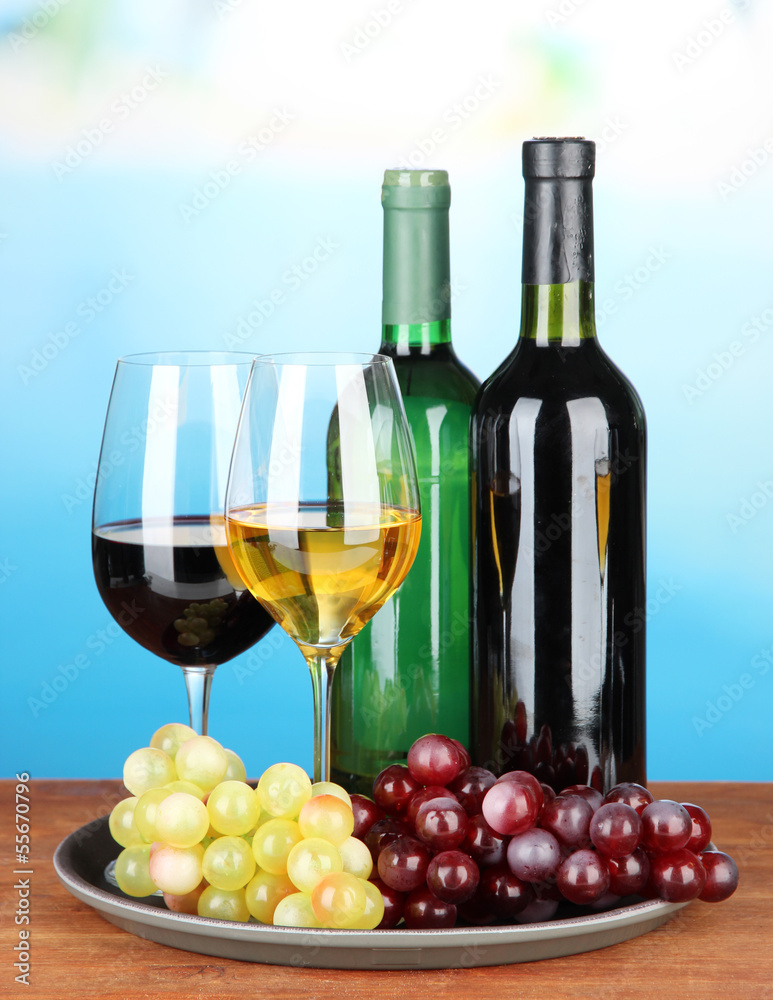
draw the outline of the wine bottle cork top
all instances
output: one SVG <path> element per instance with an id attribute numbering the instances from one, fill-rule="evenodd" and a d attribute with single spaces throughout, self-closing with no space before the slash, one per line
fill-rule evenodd
<path id="1" fill-rule="evenodd" d="M 423 170 L 389 169 L 385 171 L 383 185 L 387 186 L 410 187 L 439 187 L 448 186 L 448 172 L 444 170 Z"/>
<path id="2" fill-rule="evenodd" d="M 450 205 L 451 190 L 449 184 L 447 170 L 411 170 L 391 169 L 385 171 L 382 189 L 382 204 L 385 209 L 447 209 Z"/>
<path id="3" fill-rule="evenodd" d="M 592 179 L 595 173 L 595 142 L 579 137 L 541 137 L 523 142 L 523 176 L 527 179 Z"/>

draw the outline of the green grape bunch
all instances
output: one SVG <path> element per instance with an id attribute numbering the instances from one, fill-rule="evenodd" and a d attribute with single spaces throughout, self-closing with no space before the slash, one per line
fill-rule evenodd
<path id="1" fill-rule="evenodd" d="M 369 849 L 354 835 L 354 815 L 351 798 L 342 786 L 327 781 L 313 785 L 305 771 L 293 763 L 277 763 L 265 770 L 255 789 L 248 784 L 242 759 L 210 737 L 198 735 L 188 726 L 172 722 L 156 731 L 147 746 L 134 751 L 124 764 L 124 783 L 131 794 L 116 805 L 109 818 L 110 834 L 123 849 L 115 864 L 115 877 L 122 892 L 140 898 L 161 891 L 169 910 L 212 918 L 288 926 L 375 929 L 384 917 L 384 900 L 378 887 L 369 881 L 374 867 Z M 209 605 L 191 605 L 185 623 L 204 621 L 201 610 L 223 602 L 212 601 Z M 197 634 L 203 642 L 207 630 Z"/>

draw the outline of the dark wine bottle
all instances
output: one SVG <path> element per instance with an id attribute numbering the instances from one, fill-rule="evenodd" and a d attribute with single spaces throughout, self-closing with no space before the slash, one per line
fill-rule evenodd
<path id="1" fill-rule="evenodd" d="M 525 768 L 556 789 L 586 781 L 602 790 L 620 781 L 645 781 L 645 416 L 637 393 L 600 347 L 594 330 L 592 180 L 595 170 L 595 143 L 580 138 L 528 140 L 522 149 L 525 192 L 521 329 L 515 349 L 478 392 L 471 428 L 473 475 L 473 582 L 474 630 L 471 700 L 472 762 L 500 772 Z"/>
<path id="2" fill-rule="evenodd" d="M 479 382 L 458 359 L 451 342 L 449 239 L 448 219 L 451 192 L 446 171 L 387 170 L 383 184 L 384 236 L 382 339 L 378 352 L 392 357 L 415 447 L 422 509 L 422 533 L 415 562 L 401 587 L 344 652 L 336 671 L 332 699 L 331 765 L 333 778 L 352 790 L 370 795 L 374 776 L 390 763 L 405 762 L 410 744 L 427 732 L 440 732 L 468 744 L 470 619 L 469 488 L 468 422 Z M 331 429 L 331 443 L 338 434 Z"/>

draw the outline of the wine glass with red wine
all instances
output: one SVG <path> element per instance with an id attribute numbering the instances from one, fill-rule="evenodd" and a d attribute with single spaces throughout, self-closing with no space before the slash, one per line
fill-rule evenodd
<path id="1" fill-rule="evenodd" d="M 226 544 L 223 515 L 228 469 L 243 395 L 251 367 L 251 354 L 201 351 L 131 355 L 118 361 L 107 413 L 94 498 L 92 546 L 94 572 L 99 593 L 114 619 L 140 645 L 184 670 L 191 727 L 206 735 L 210 686 L 215 667 L 242 653 L 266 634 L 275 622 L 246 588 L 234 566 Z"/>

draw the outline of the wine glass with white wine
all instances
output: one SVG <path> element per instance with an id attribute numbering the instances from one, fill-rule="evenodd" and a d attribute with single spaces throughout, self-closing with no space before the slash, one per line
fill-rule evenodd
<path id="1" fill-rule="evenodd" d="M 421 517 L 415 457 L 392 359 L 379 355 L 308 353 L 256 357 L 245 393 L 228 482 L 225 513 L 226 533 L 232 559 L 248 588 L 298 645 L 311 671 L 314 700 L 314 781 L 329 780 L 330 692 L 335 668 L 344 648 L 395 591 L 409 571 L 419 544 Z"/>

